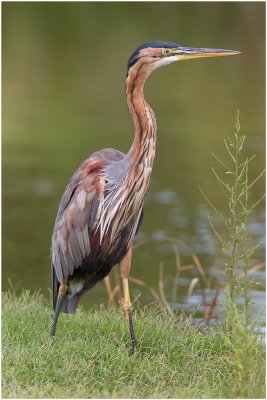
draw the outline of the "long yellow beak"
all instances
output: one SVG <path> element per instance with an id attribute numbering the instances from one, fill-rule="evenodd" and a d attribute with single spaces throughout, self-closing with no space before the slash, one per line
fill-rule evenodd
<path id="1" fill-rule="evenodd" d="M 174 49 L 173 54 L 180 60 L 186 60 L 195 58 L 210 57 L 228 56 L 240 54 L 241 52 L 233 50 L 218 49 L 204 48 L 195 48 L 181 47 L 178 49 Z"/>

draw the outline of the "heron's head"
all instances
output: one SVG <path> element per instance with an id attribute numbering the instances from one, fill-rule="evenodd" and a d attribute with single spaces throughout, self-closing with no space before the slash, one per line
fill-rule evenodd
<path id="1" fill-rule="evenodd" d="M 241 52 L 230 50 L 206 48 L 199 48 L 183 47 L 175 43 L 166 42 L 160 41 L 154 41 L 152 42 L 147 42 L 138 47 L 133 53 L 130 58 L 128 64 L 128 74 L 132 68 L 139 66 L 143 68 L 148 74 L 155 69 L 163 65 L 166 65 L 176 61 L 183 60 L 194 59 L 192 58 L 211 57 L 226 56 L 238 54 Z"/>

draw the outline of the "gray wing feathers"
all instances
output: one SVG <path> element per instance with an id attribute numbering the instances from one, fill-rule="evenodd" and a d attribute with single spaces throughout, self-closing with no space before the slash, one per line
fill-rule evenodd
<path id="1" fill-rule="evenodd" d="M 67 279 L 68 276 L 73 274 L 75 268 L 79 267 L 90 252 L 90 246 L 88 228 L 91 204 L 96 192 L 93 182 L 92 177 L 89 176 L 74 188 L 73 187 L 71 198 L 65 210 L 58 215 L 55 226 L 52 239 L 52 261 L 55 268 L 56 274 L 60 283 Z"/>
<path id="2" fill-rule="evenodd" d="M 88 229 L 89 227 L 89 234 L 91 230 L 93 225 L 98 208 L 99 204 L 99 199 L 98 201 L 96 197 L 94 197 L 93 201 L 92 201 L 90 213 L 89 222 Z"/>

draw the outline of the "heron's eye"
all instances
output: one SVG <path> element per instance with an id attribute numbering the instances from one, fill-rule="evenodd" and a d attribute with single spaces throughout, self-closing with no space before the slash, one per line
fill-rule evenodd
<path id="1" fill-rule="evenodd" d="M 163 49 L 163 54 L 166 55 L 170 54 L 171 53 L 171 49 Z"/>

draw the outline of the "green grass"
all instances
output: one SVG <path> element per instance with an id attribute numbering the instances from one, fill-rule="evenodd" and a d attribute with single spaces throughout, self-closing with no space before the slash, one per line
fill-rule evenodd
<path id="1" fill-rule="evenodd" d="M 207 334 L 191 324 L 190 320 L 183 320 L 178 317 L 171 317 L 166 313 L 156 310 L 152 306 L 135 312 L 134 320 L 139 349 L 133 356 L 130 351 L 127 325 L 121 309 L 115 307 L 110 309 L 102 307 L 90 312 L 80 311 L 75 315 L 61 315 L 55 341 L 51 342 L 48 337 L 49 329 L 52 319 L 52 310 L 47 301 L 40 295 L 33 295 L 26 292 L 19 296 L 8 293 L 3 294 L 2 339 L 2 397 L 7 398 L 230 398 L 238 397 L 240 383 L 235 368 L 236 361 L 228 341 L 224 337 L 223 328 L 218 327 L 211 333 Z M 248 354 L 249 376 L 249 398 L 265 398 L 265 357 L 263 345 L 256 336 L 251 339 L 253 343 Z"/>

